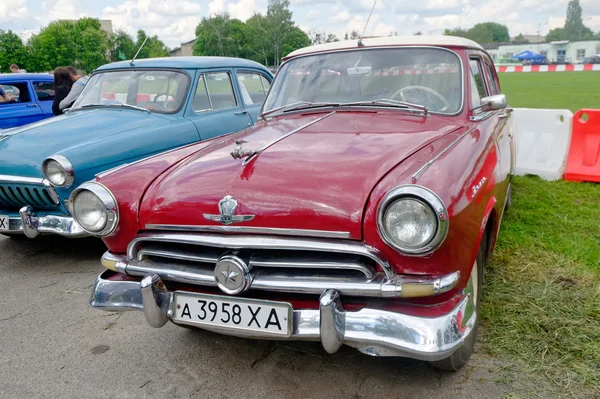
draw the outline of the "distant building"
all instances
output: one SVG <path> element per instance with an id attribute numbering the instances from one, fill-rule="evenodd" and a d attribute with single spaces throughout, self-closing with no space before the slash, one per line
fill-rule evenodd
<path id="1" fill-rule="evenodd" d="M 530 43 L 520 44 L 504 43 L 486 44 L 484 47 L 494 59 L 503 58 L 510 58 L 517 54 L 527 50 L 543 55 L 551 62 L 568 63 L 574 63 L 583 62 L 584 58 L 592 56 L 596 54 L 600 54 L 600 40 L 593 40 L 571 41 L 565 40 L 563 41 L 555 41 L 547 43 Z"/>
<path id="2" fill-rule="evenodd" d="M 193 48 L 196 41 L 196 39 L 183 43 L 181 43 L 180 47 L 178 47 L 174 49 L 169 52 L 169 55 L 173 57 L 182 56 L 192 56 L 193 54 Z"/>

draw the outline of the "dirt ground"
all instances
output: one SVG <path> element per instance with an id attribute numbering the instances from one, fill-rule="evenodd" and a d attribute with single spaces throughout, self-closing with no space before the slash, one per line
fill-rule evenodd
<path id="1" fill-rule="evenodd" d="M 69 240 L 58 237 L 39 237 L 34 240 L 15 240 L 0 236 L 0 280 L 3 284 L 0 299 L 0 398 L 127 398 L 150 397 L 253 398 L 514 398 L 514 386 L 501 377 L 502 368 L 484 355 L 476 353 L 467 367 L 456 373 L 446 373 L 435 370 L 426 363 L 398 358 L 372 358 L 345 346 L 335 355 L 326 355 L 319 343 L 258 341 L 222 336 L 204 331 L 183 329 L 170 323 L 158 330 L 148 326 L 141 312 L 108 313 L 92 309 L 88 303 L 94 279 L 102 270 L 99 260 L 105 248 L 100 240 L 91 239 Z"/>

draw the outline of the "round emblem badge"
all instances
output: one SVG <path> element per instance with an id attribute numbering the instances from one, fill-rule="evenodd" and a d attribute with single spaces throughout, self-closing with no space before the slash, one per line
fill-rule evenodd
<path id="1" fill-rule="evenodd" d="M 250 270 L 247 264 L 243 260 L 236 256 L 232 255 L 225 255 L 218 260 L 215 267 L 214 272 L 215 279 L 219 288 L 224 292 L 231 295 L 238 294 L 248 289 L 250 285 Z"/>

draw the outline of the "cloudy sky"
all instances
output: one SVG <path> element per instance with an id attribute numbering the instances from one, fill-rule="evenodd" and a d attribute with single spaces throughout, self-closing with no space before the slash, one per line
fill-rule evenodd
<path id="1" fill-rule="evenodd" d="M 16 31 L 25 38 L 55 19 L 71 19 L 86 16 L 112 20 L 114 29 L 123 29 L 133 34 L 137 29 L 142 28 L 151 34 L 155 34 L 170 47 L 176 47 L 181 43 L 194 38 L 194 30 L 201 18 L 219 12 L 227 11 L 233 17 L 245 20 L 256 12 L 266 12 L 266 0 L 48 0 L 0 0 L 0 29 Z M 412 34 L 418 31 L 428 34 L 442 33 L 445 28 L 463 27 L 467 28 L 478 22 L 493 21 L 508 25 L 512 37 L 519 33 L 536 34 L 539 26 L 543 35 L 551 28 L 563 26 L 568 0 L 503 0 L 499 1 L 463 0 L 378 0 L 373 16 L 365 35 L 388 35 L 392 32 L 403 34 Z M 342 36 L 353 29 L 362 30 L 374 0 L 291 0 L 294 21 L 304 30 L 316 29 Z M 583 10 L 584 23 L 595 31 L 600 30 L 600 0 L 580 0 Z"/>

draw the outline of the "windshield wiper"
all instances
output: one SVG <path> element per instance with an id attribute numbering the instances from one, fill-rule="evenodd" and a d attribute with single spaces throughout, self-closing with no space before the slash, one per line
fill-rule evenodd
<path id="1" fill-rule="evenodd" d="M 98 107 L 120 108 L 126 108 L 133 109 L 144 112 L 151 113 L 149 109 L 132 105 L 128 104 L 87 104 L 80 107 L 70 110 L 72 111 L 89 108 Z"/>
<path id="2" fill-rule="evenodd" d="M 380 105 L 388 107 L 393 107 L 405 109 L 416 109 L 422 111 L 426 116 L 428 113 L 428 107 L 422 105 L 390 99 L 374 99 L 376 100 L 361 101 L 345 103 L 339 104 L 342 106 L 353 106 L 376 105 Z"/>
<path id="3" fill-rule="evenodd" d="M 266 112 L 261 115 L 263 117 L 278 111 L 285 112 L 289 112 L 297 110 L 301 110 L 322 107 L 335 107 L 340 106 L 340 103 L 324 102 L 315 102 L 301 101 L 299 102 L 291 103 L 284 106 L 273 109 Z"/>

